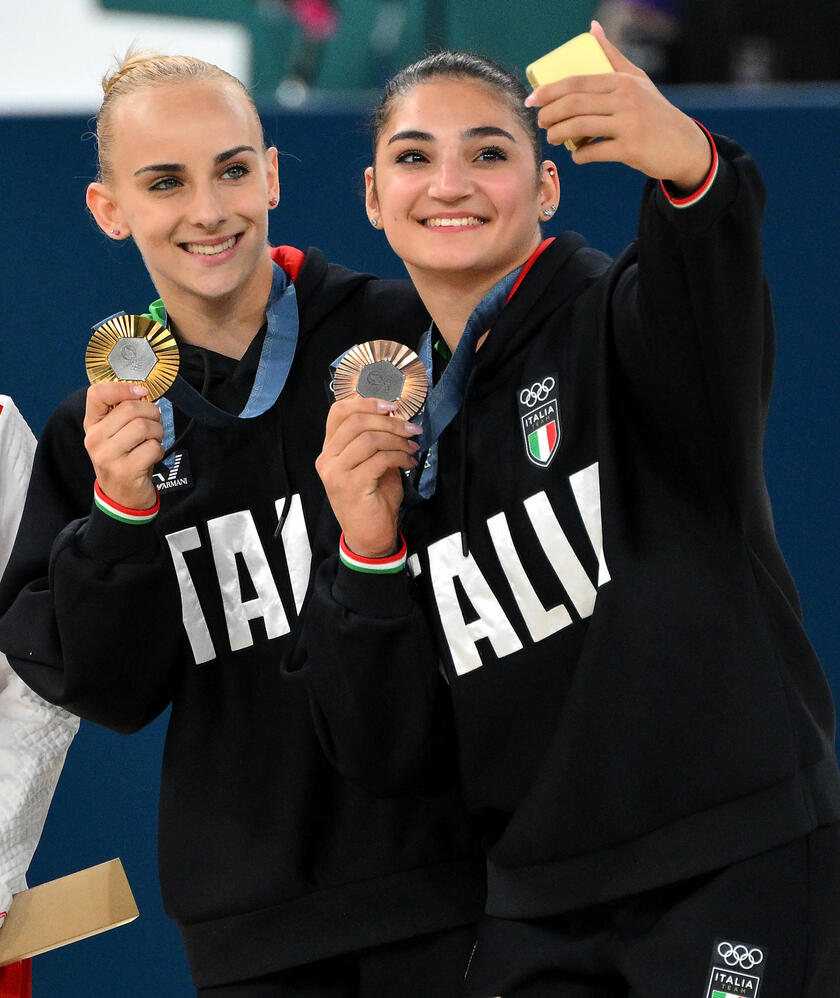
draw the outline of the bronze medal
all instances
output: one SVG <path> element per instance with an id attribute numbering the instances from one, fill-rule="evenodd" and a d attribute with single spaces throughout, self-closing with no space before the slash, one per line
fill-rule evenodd
<path id="1" fill-rule="evenodd" d="M 426 398 L 428 381 L 425 369 L 417 354 L 404 345 L 388 340 L 376 340 L 354 346 L 343 357 L 336 368 L 332 386 L 335 398 L 339 400 L 356 396 L 377 398 L 399 403 L 394 415 L 410 420 L 421 408 Z"/>
<path id="2" fill-rule="evenodd" d="M 161 397 L 173 384 L 179 369 L 179 354 L 177 342 L 168 328 L 147 317 L 136 315 L 123 315 L 109 319 L 95 329 L 86 349 L 85 364 L 90 383 L 125 381 L 142 384 L 147 388 L 149 400 L 153 401 Z"/>

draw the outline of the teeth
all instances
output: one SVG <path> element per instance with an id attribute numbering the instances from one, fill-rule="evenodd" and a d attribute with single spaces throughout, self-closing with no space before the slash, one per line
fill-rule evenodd
<path id="1" fill-rule="evenodd" d="M 460 218 L 429 218 L 424 221 L 424 225 L 432 227 L 457 227 L 484 224 L 484 220 L 474 216 L 469 216 Z"/>
<path id="2" fill-rule="evenodd" d="M 221 243 L 210 245 L 203 244 L 185 243 L 184 246 L 188 252 L 201 255 L 217 255 L 232 247 L 236 241 L 236 237 L 234 236 Z"/>

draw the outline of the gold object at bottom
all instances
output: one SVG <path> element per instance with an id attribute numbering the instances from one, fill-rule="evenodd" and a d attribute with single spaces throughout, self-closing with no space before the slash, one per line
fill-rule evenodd
<path id="1" fill-rule="evenodd" d="M 374 340 L 354 346 L 344 356 L 336 368 L 332 388 L 337 400 L 357 396 L 378 398 L 399 403 L 394 415 L 410 420 L 421 408 L 425 400 L 428 388 L 428 380 L 424 366 L 415 352 L 403 345 L 389 340 Z"/>
<path id="2" fill-rule="evenodd" d="M 95 329 L 87 346 L 85 358 L 86 371 L 91 384 L 120 381 L 134 382 L 146 386 L 150 401 L 158 399 L 171 387 L 179 371 L 179 354 L 177 342 L 169 329 L 148 317 L 137 315 L 122 315 L 107 320 Z"/>

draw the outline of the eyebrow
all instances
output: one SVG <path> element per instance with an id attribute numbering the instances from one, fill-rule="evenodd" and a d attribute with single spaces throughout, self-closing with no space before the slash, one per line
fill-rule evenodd
<path id="1" fill-rule="evenodd" d="M 463 137 L 468 139 L 482 137 L 503 136 L 516 144 L 514 136 L 506 130 L 496 126 L 477 126 L 465 130 L 461 133 Z M 431 142 L 436 141 L 431 133 L 410 129 L 397 132 L 388 140 L 388 144 L 403 140 L 410 140 Z"/>
<path id="2" fill-rule="evenodd" d="M 152 164 L 142 167 L 135 172 L 135 176 L 139 175 L 145 172 L 163 172 L 176 173 L 186 171 L 186 165 L 182 163 L 160 163 L 158 164 Z M 220 164 L 241 153 L 248 151 L 256 153 L 254 147 L 247 145 L 241 145 L 220 153 L 214 157 L 214 164 Z"/>

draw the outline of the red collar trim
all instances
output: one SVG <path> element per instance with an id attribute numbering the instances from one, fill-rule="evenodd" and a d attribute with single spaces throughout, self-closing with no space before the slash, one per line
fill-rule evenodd
<path id="1" fill-rule="evenodd" d="M 514 285 L 505 303 L 509 303 L 529 271 L 544 250 L 554 241 L 555 237 L 549 237 L 542 242 L 524 265 L 521 272 Z"/>
<path id="2" fill-rule="evenodd" d="M 299 274 L 305 259 L 305 253 L 297 248 L 290 246 L 278 246 L 270 248 L 269 252 L 270 258 L 285 271 L 293 282 L 297 280 Z"/>

